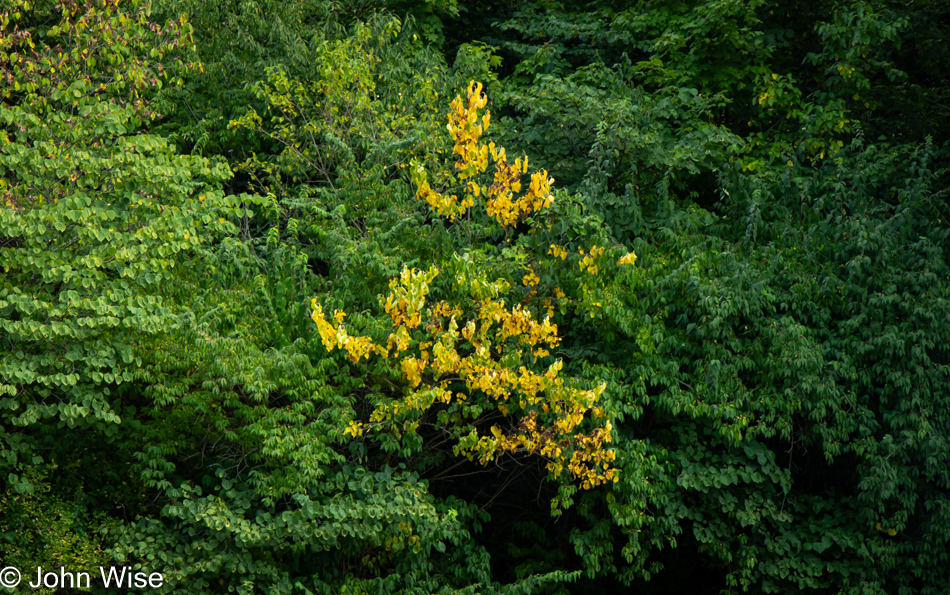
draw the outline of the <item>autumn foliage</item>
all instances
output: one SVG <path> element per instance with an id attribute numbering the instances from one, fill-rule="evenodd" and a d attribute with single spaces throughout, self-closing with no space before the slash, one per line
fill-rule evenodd
<path id="1" fill-rule="evenodd" d="M 586 489 L 617 478 L 611 463 L 616 456 L 607 446 L 611 441 L 611 424 L 607 419 L 587 433 L 580 428 L 586 417 L 601 421 L 605 413 L 596 406 L 605 383 L 587 391 L 576 387 L 575 380 L 561 378 L 562 361 L 550 357 L 561 341 L 549 315 L 540 321 L 529 309 L 519 304 L 507 306 L 505 300 L 470 296 L 464 302 L 426 304 L 430 285 L 440 270 L 432 266 L 426 271 L 406 268 L 390 282 L 390 293 L 379 300 L 393 327 L 384 342 L 376 343 L 368 337 L 349 334 L 344 323 L 345 312 L 336 310 L 330 322 L 316 299 L 312 302 L 313 319 L 326 349 L 343 349 L 354 363 L 373 356 L 395 360 L 405 382 L 404 394 L 374 410 L 366 423 L 354 422 L 347 431 L 355 437 L 367 430 L 386 431 L 400 421 L 402 429 L 413 430 L 420 415 L 437 406 L 439 420 L 459 439 L 454 451 L 486 465 L 505 453 L 538 455 L 547 461 L 546 468 L 555 479 L 567 470 Z M 452 219 L 478 203 L 504 226 L 551 205 L 551 180 L 544 171 L 534 174 L 528 191 L 519 199 L 512 199 L 521 189 L 519 177 L 527 168 L 527 158 L 508 166 L 504 148 L 478 142 L 489 123 L 488 112 L 478 121 L 477 109 L 487 104 L 479 83 L 471 84 L 466 102 L 459 95 L 452 103 L 448 128 L 455 142 L 453 153 L 459 157 L 455 165 L 458 179 L 466 182 L 465 199 L 435 193 L 427 183 L 424 171 L 416 167 L 417 197 L 425 201 L 439 214 Z M 475 178 L 485 172 L 489 152 L 496 168 L 493 184 L 486 189 Z M 499 419 L 491 414 L 498 411 L 502 428 L 483 419 Z M 589 257 L 580 266 L 597 272 Z M 604 252 L 594 247 L 592 258 Z"/>
<path id="2" fill-rule="evenodd" d="M 417 164 L 412 171 L 417 188 L 416 196 L 427 203 L 439 214 L 453 219 L 464 214 L 478 203 L 483 203 L 486 213 L 504 227 L 514 225 L 525 217 L 549 206 L 553 201 L 552 188 L 554 181 L 544 169 L 532 174 L 526 190 L 522 195 L 522 176 L 528 173 L 528 157 L 520 157 L 510 164 L 505 149 L 492 142 L 484 143 L 480 139 L 490 126 L 490 111 L 479 117 L 478 110 L 486 106 L 487 98 L 482 92 L 482 83 L 472 82 L 466 91 L 467 99 L 457 96 L 451 105 L 447 128 L 455 143 L 452 154 L 458 157 L 454 165 L 455 175 L 442 175 L 449 185 L 461 184 L 463 196 L 438 192 L 431 187 L 426 170 Z M 490 182 L 479 182 L 488 169 L 490 156 L 494 172 Z"/>

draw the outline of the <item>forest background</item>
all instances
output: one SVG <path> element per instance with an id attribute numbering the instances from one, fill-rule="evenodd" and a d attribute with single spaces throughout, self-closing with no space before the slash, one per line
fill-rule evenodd
<path id="1" fill-rule="evenodd" d="M 779 593 L 944 594 L 950 592 L 950 174 L 950 4 L 938 0 L 557 2 L 185 0 L 2 0 L 0 13 L 0 559 L 3 566 L 84 569 L 123 564 L 165 574 L 164 593 Z"/>

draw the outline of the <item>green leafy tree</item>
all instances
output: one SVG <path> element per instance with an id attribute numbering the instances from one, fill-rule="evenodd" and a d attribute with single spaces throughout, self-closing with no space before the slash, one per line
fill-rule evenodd
<path id="1" fill-rule="evenodd" d="M 13 498 L 43 518 L 64 518 L 63 531 L 75 531 L 85 564 L 93 564 L 98 539 L 89 531 L 96 511 L 110 507 L 109 497 L 84 510 L 82 489 L 65 477 L 63 469 L 88 468 L 88 451 L 70 452 L 68 445 L 87 444 L 87 437 L 96 436 L 94 450 L 109 449 L 130 419 L 129 388 L 144 370 L 141 340 L 177 323 L 175 305 L 163 299 L 162 285 L 173 273 L 180 254 L 191 250 L 223 226 L 221 217 L 231 210 L 217 185 L 230 174 L 226 166 L 203 159 L 176 155 L 165 139 L 142 130 L 153 116 L 147 101 L 158 85 L 175 82 L 174 71 L 151 59 L 160 55 L 172 61 L 190 31 L 182 19 L 159 26 L 149 20 L 146 5 L 95 5 L 12 2 L 0 11 L 0 71 L 6 83 L 0 110 L 0 268 L 0 389 L 4 414 L 0 430 L 0 443 L 9 507 Z M 60 544 L 48 543 L 49 549 L 32 551 L 33 561 L 49 563 Z M 50 494 L 42 499 L 30 495 L 39 488 Z M 48 529 L 36 524 L 27 534 Z"/>

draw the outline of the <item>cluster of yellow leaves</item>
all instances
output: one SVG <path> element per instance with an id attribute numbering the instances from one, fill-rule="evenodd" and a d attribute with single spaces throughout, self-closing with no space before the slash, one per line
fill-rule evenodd
<path id="1" fill-rule="evenodd" d="M 529 269 L 527 274 L 523 277 L 522 281 L 525 286 L 529 287 L 533 287 L 537 286 L 540 282 L 540 278 L 536 274 L 533 269 Z"/>
<path id="2" fill-rule="evenodd" d="M 451 110 L 448 115 L 449 122 L 447 128 L 455 143 L 453 152 L 459 159 L 455 166 L 459 179 L 464 181 L 486 171 L 488 162 L 489 147 L 479 142 L 480 137 L 490 126 L 490 112 L 486 112 L 480 119 L 477 110 L 487 105 L 487 97 L 481 93 L 483 86 L 478 82 L 468 89 L 465 102 L 459 95 L 451 104 Z M 473 182 L 469 188 L 476 197 L 480 194 L 480 187 Z"/>
<path id="3" fill-rule="evenodd" d="M 329 350 L 336 348 L 343 349 L 347 352 L 352 361 L 357 362 L 363 357 L 369 358 L 369 354 L 377 348 L 367 337 L 356 337 L 348 335 L 342 320 L 346 314 L 339 310 L 335 311 L 334 318 L 337 322 L 336 326 L 327 321 L 321 307 L 315 298 L 311 304 L 312 318 L 316 324 L 324 346 Z"/>
<path id="4" fill-rule="evenodd" d="M 529 171 L 527 157 L 515 159 L 514 163 L 509 163 L 505 149 L 492 143 L 484 144 L 480 139 L 490 125 L 490 111 L 479 117 L 478 110 L 487 104 L 487 98 L 482 93 L 482 83 L 473 82 L 467 90 L 466 100 L 459 96 L 451 103 L 447 128 L 455 143 L 452 153 L 458 157 L 454 167 L 458 181 L 464 182 L 464 195 L 460 198 L 456 195 L 439 193 L 431 187 L 425 169 L 417 164 L 412 173 L 417 186 L 416 197 L 426 202 L 441 215 L 452 219 L 465 213 L 479 200 L 484 200 L 487 214 L 504 226 L 513 226 L 522 218 L 549 206 L 554 201 L 551 189 L 554 181 L 545 170 L 533 173 L 525 193 L 518 197 L 522 189 L 521 177 Z M 495 172 L 491 184 L 480 184 L 477 177 L 487 171 L 490 156 Z"/>
<path id="5" fill-rule="evenodd" d="M 551 244 L 547 254 L 561 259 L 561 260 L 565 260 L 568 254 L 567 250 L 562 247 L 555 244 Z"/>
<path id="6" fill-rule="evenodd" d="M 496 426 L 491 427 L 492 436 L 482 436 L 473 450 L 478 454 L 481 464 L 487 464 L 499 452 L 515 452 L 524 451 L 538 454 L 550 460 L 546 467 L 557 478 L 565 469 L 581 482 L 582 488 L 587 489 L 605 482 L 620 480 L 611 464 L 616 459 L 616 452 L 605 447 L 611 440 L 612 426 L 609 421 L 589 434 L 578 434 L 573 436 L 572 452 L 567 458 L 563 441 L 560 436 L 570 435 L 579 422 L 584 419 L 584 414 L 578 409 L 562 417 L 553 427 L 541 428 L 538 423 L 538 411 L 531 411 L 520 421 L 519 432 L 507 435 Z"/>
<path id="7" fill-rule="evenodd" d="M 583 257 L 579 263 L 580 271 L 586 271 L 592 275 L 598 273 L 598 266 L 595 261 L 604 254 L 606 248 L 594 245 L 591 249 L 589 254 L 585 254 L 584 249 L 579 249 L 579 254 Z"/>
<path id="8" fill-rule="evenodd" d="M 587 391 L 569 385 L 558 375 L 563 365 L 558 359 L 538 373 L 525 365 L 527 356 L 534 362 L 548 355 L 561 343 L 550 317 L 538 321 L 530 310 L 520 305 L 508 307 L 503 299 L 476 299 L 467 316 L 462 308 L 441 301 L 427 307 L 428 285 L 439 272 L 432 268 L 425 272 L 407 269 L 391 283 L 391 293 L 380 300 L 393 324 L 385 346 L 373 343 L 371 338 L 348 336 L 343 324 L 343 312 L 335 312 L 336 325 L 329 321 L 314 300 L 312 317 L 326 349 L 344 349 L 354 363 L 372 353 L 384 358 L 398 358 L 398 367 L 407 386 L 403 398 L 378 406 L 369 418 L 373 425 L 384 425 L 424 412 L 438 402 L 447 406 L 464 403 L 481 394 L 504 416 L 520 412 L 520 420 L 506 433 L 493 425 L 490 435 L 479 435 L 475 428 L 457 444 L 456 453 L 485 464 L 505 453 L 539 454 L 548 460 L 547 469 L 556 477 L 567 471 L 587 488 L 617 478 L 611 464 L 615 455 L 607 446 L 612 439 L 609 420 L 586 435 L 577 429 L 590 411 L 597 417 L 603 414 L 595 406 L 606 384 Z M 361 424 L 354 422 L 344 431 L 354 437 L 365 431 Z M 452 422 L 462 427 L 461 417 Z M 414 424 L 405 422 L 406 430 Z"/>
<path id="9" fill-rule="evenodd" d="M 636 262 L 637 258 L 636 254 L 634 252 L 630 252 L 622 257 L 617 261 L 617 265 L 625 265 L 634 266 Z"/>
<path id="10" fill-rule="evenodd" d="M 417 327 L 421 321 L 421 313 L 428 290 L 428 284 L 434 279 L 438 272 L 436 268 L 432 267 L 425 272 L 404 268 L 398 281 L 393 278 L 390 283 L 391 291 L 384 305 L 384 309 L 390 316 L 395 327 L 404 326 L 410 329 Z"/>

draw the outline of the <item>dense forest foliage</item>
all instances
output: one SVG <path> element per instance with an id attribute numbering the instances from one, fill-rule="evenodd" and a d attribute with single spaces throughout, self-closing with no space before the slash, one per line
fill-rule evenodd
<path id="1" fill-rule="evenodd" d="M 940 0 L 520 2 L 449 0 L 0 0 L 0 566 L 84 569 L 120 564 L 164 574 L 164 593 L 369 594 L 783 593 L 941 595 L 950 590 L 950 4 Z"/>

